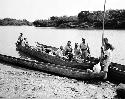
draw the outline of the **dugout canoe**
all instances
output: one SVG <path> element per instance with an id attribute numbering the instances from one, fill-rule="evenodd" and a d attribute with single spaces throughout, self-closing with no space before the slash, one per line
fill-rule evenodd
<path id="1" fill-rule="evenodd" d="M 61 76 L 63 76 L 76 79 L 81 80 L 89 80 L 96 79 L 100 80 L 103 79 L 103 78 L 105 74 L 104 72 L 98 73 L 89 73 L 85 70 L 75 68 L 64 66 L 58 65 L 47 63 L 41 62 L 30 60 L 18 58 L 10 56 L 0 54 L 0 62 L 3 63 L 3 62 L 9 64 L 10 64 L 24 68 L 26 68 L 40 71 L 49 73 L 54 74 Z M 111 65 L 109 67 L 108 76 L 108 80 L 113 81 L 120 83 L 120 82 L 125 83 L 125 65 L 123 65 L 115 63 L 111 63 Z"/>
<path id="2" fill-rule="evenodd" d="M 59 57 L 50 55 L 47 53 L 39 51 L 35 48 L 33 47 L 27 46 L 23 46 L 16 43 L 16 49 L 19 51 L 23 52 L 23 53 L 28 55 L 29 56 L 34 58 L 39 61 L 42 61 L 46 63 L 49 63 L 57 65 L 62 65 L 75 68 L 84 69 L 92 69 L 94 65 L 98 63 L 100 61 L 96 58 L 91 57 L 89 61 L 85 63 L 86 62 L 80 62 L 80 63 L 76 61 L 71 61 L 65 60 Z M 50 45 L 49 48 L 52 48 L 53 49 Z"/>
<path id="3" fill-rule="evenodd" d="M 41 71 L 58 75 L 65 76 L 71 78 L 82 80 L 86 80 L 97 79 L 103 79 L 103 78 L 105 74 L 104 72 L 96 73 L 89 73 L 85 70 L 73 68 L 65 66 L 58 65 L 47 63 L 40 62 L 31 60 L 23 59 L 10 56 L 0 54 L 0 62 L 8 63 L 13 65 L 23 67 L 23 68 L 27 68 L 30 69 L 28 68 L 35 70 L 33 69 Z"/>
<path id="4" fill-rule="evenodd" d="M 109 67 L 108 76 L 108 77 L 112 82 L 112 80 L 117 83 L 123 82 L 124 84 L 125 82 L 125 65 L 117 64 L 119 63 L 113 63 L 113 61 Z"/>

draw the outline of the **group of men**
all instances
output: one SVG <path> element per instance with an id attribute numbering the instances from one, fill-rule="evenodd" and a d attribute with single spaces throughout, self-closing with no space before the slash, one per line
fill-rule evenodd
<path id="1" fill-rule="evenodd" d="M 71 41 L 68 41 L 66 46 L 63 48 L 63 46 L 59 46 L 61 47 L 57 50 L 56 55 L 58 55 L 60 57 L 67 57 L 69 60 L 70 61 L 75 58 L 75 59 L 80 60 L 78 59 L 86 60 L 87 60 L 87 59 L 89 56 L 90 52 L 89 51 L 89 47 L 85 44 L 85 40 L 86 39 L 82 38 L 82 42 L 79 46 L 78 43 L 75 43 L 75 46 L 74 51 L 71 45 Z"/>
<path id="2" fill-rule="evenodd" d="M 68 41 L 66 46 L 63 49 L 63 46 L 59 46 L 61 47 L 55 52 L 54 51 L 55 55 L 56 55 L 62 58 L 69 59 L 67 60 L 72 61 L 72 59 L 80 60 L 84 60 L 84 63 L 90 56 L 90 52 L 88 44 L 87 45 L 84 38 L 82 38 L 82 42 L 79 46 L 78 43 L 75 43 L 75 46 L 74 51 L 71 45 L 71 41 Z M 106 74 L 104 79 L 108 78 L 107 77 L 108 68 L 111 62 L 111 57 L 112 57 L 111 53 L 114 49 L 114 47 L 109 43 L 107 38 L 103 38 L 103 46 L 101 48 L 101 55 L 100 59 L 99 64 L 95 65 L 93 68 L 92 72 L 97 72 L 98 74 L 101 70 L 105 72 Z M 21 32 L 20 35 L 18 39 L 18 45 L 19 43 L 23 46 L 27 46 L 28 44 L 27 40 L 25 40 L 27 39 L 22 37 L 23 35 Z"/>
<path id="3" fill-rule="evenodd" d="M 82 37 L 82 42 L 79 46 L 78 43 L 75 43 L 74 54 L 73 52 L 72 54 L 73 50 L 71 46 L 71 41 L 68 41 L 66 46 L 63 48 L 61 45 L 59 50 L 58 48 L 57 55 L 61 57 L 67 56 L 68 57 L 70 61 L 75 58 L 77 60 L 82 59 L 80 60 L 84 60 L 84 62 L 90 57 L 90 53 L 89 46 L 85 43 L 85 39 L 83 38 Z M 114 49 L 114 47 L 109 43 L 107 38 L 103 38 L 103 46 L 101 48 L 101 57 L 99 58 L 100 60 L 98 64 L 93 67 L 93 70 L 90 70 L 90 71 L 98 73 L 101 71 L 104 71 L 105 72 L 105 76 L 104 79 L 108 78 L 107 77 L 108 68 L 111 63 L 112 53 L 112 52 Z"/>
<path id="4" fill-rule="evenodd" d="M 23 33 L 20 33 L 20 37 L 19 35 L 17 43 L 22 45 L 23 46 L 27 46 L 28 44 L 27 38 L 23 38 Z"/>

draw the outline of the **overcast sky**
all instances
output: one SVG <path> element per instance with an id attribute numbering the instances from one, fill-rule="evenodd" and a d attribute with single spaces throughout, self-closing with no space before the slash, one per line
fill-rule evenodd
<path id="1" fill-rule="evenodd" d="M 95 11 L 96 10 L 103 10 L 104 0 L 0 0 L 0 18 L 7 18 L 5 17 L 20 19 L 26 19 L 30 21 L 33 21 L 37 19 L 47 19 L 52 16 L 61 16 L 66 15 L 68 16 L 77 15 L 80 11 L 85 10 Z M 107 0 L 106 9 L 125 9 L 125 0 Z"/>

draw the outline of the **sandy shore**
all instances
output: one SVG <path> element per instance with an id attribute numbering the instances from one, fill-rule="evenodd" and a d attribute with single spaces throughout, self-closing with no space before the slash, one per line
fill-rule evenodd
<path id="1" fill-rule="evenodd" d="M 86 83 L 83 81 L 78 81 L 73 79 L 69 79 L 65 77 L 61 77 L 48 74 L 36 71 L 30 70 L 25 70 L 17 68 L 13 68 L 13 67 L 1 64 L 0 65 L 0 98 L 7 99 L 110 99 L 114 97 L 116 95 L 115 90 L 115 85 L 111 83 L 107 82 L 104 83 L 100 82 L 97 84 L 90 84 Z"/>

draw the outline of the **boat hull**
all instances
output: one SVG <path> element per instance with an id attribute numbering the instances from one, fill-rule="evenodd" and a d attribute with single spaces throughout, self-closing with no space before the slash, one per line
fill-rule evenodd
<path id="1" fill-rule="evenodd" d="M 12 64 L 16 66 L 20 66 L 20 67 L 33 69 L 45 72 L 49 73 L 47 72 L 59 75 L 64 76 L 71 78 L 82 80 L 86 80 L 97 79 L 103 79 L 103 78 L 105 74 L 103 72 L 99 73 L 89 73 L 85 70 L 78 69 L 65 66 L 55 65 L 53 64 L 40 62 L 28 60 L 14 57 L 0 54 L 0 62 L 2 62 Z"/>
<path id="2" fill-rule="evenodd" d="M 24 52 L 24 53 L 33 57 L 38 60 L 43 61 L 47 63 L 50 63 L 57 66 L 66 66 L 68 68 L 73 68 L 83 70 L 90 68 L 88 69 L 92 69 L 94 64 L 77 63 L 72 63 L 68 62 L 70 63 L 67 62 L 67 63 L 63 61 L 59 61 L 61 60 L 58 58 L 56 59 L 55 57 L 48 55 L 44 53 L 41 54 L 41 52 L 39 52 L 34 49 L 30 50 L 32 49 L 20 46 L 17 45 L 17 49 L 22 52 Z M 109 67 L 108 76 L 108 78 L 109 80 L 115 82 L 121 82 L 125 83 L 125 65 L 117 64 L 119 63 L 113 63 L 113 61 Z M 79 76 L 81 75 L 74 77 L 76 78 L 83 78 L 81 77 Z M 84 78 L 86 77 L 86 79 L 89 78 L 89 75 L 87 78 L 87 76 L 82 77 Z M 67 74 L 68 72 L 67 76 L 69 74 L 71 75 L 68 71 Z M 92 76 L 90 76 L 90 78 L 91 80 Z M 63 75 L 63 70 L 62 73 Z M 75 75 L 77 75 L 76 73 Z M 65 71 L 66 73 L 66 70 Z"/>
<path id="3" fill-rule="evenodd" d="M 113 63 L 113 61 L 109 67 L 108 76 L 108 77 L 110 80 L 114 80 L 113 81 L 118 83 L 121 82 L 125 83 L 125 65 L 117 64 L 119 63 Z"/>
<path id="4" fill-rule="evenodd" d="M 16 44 L 17 50 L 22 52 L 26 54 L 31 57 L 35 58 L 36 60 L 46 62 L 44 63 L 49 63 L 58 65 L 62 65 L 75 68 L 84 69 L 92 69 L 94 65 L 98 63 L 100 61 L 98 59 L 92 58 L 91 57 L 91 61 L 88 63 L 83 63 L 85 62 L 79 63 L 76 61 L 72 61 L 72 62 L 67 60 L 63 60 L 62 58 L 55 56 L 50 55 L 47 53 L 45 53 L 38 51 L 34 48 L 33 49 L 30 47 L 25 47 L 21 45 Z"/>

